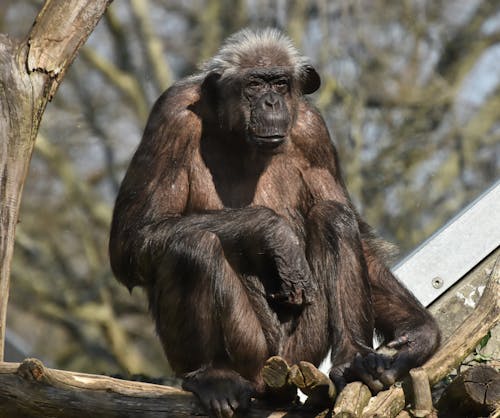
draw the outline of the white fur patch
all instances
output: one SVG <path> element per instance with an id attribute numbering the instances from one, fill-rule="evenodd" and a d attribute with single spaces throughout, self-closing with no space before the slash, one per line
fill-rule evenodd
<path id="1" fill-rule="evenodd" d="M 204 72 L 219 72 L 222 76 L 237 72 L 242 66 L 242 62 L 254 55 L 258 55 L 263 51 L 274 51 L 275 54 L 280 54 L 287 57 L 288 63 L 294 67 L 294 76 L 301 78 L 303 74 L 305 66 L 309 64 L 308 59 L 301 55 L 292 43 L 291 39 L 278 30 L 273 28 L 269 28 L 256 31 L 248 29 L 244 29 L 234 34 L 227 39 L 214 57 L 203 64 L 201 70 Z M 263 61 L 267 58 L 262 57 Z"/>

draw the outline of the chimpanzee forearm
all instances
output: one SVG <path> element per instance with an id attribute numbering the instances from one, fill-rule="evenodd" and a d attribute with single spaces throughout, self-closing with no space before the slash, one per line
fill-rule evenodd
<path id="1" fill-rule="evenodd" d="M 223 248 L 226 257 L 235 270 L 242 274 L 256 275 L 266 280 L 273 278 L 278 287 L 271 286 L 274 297 L 293 304 L 302 304 L 302 292 L 311 286 L 309 267 L 305 258 L 305 252 L 299 239 L 286 220 L 268 208 L 258 206 L 235 209 L 226 209 L 170 218 L 154 224 L 149 224 L 142 229 L 146 251 L 162 256 L 158 250 L 172 237 L 202 231 L 213 232 L 218 238 Z"/>

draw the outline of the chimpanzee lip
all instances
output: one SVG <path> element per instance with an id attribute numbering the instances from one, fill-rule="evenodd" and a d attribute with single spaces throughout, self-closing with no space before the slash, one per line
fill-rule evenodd
<path id="1" fill-rule="evenodd" d="M 255 142 L 257 146 L 270 149 L 275 148 L 282 144 L 283 143 L 285 139 L 285 135 L 272 135 L 266 136 L 252 135 L 251 139 L 254 143 Z"/>

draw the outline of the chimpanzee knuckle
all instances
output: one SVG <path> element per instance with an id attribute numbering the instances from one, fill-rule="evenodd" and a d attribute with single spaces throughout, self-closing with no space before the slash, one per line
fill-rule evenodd
<path id="1" fill-rule="evenodd" d="M 379 379 L 386 387 L 393 385 L 397 380 L 400 374 L 396 370 L 392 369 L 388 369 L 381 373 L 380 372 Z"/>

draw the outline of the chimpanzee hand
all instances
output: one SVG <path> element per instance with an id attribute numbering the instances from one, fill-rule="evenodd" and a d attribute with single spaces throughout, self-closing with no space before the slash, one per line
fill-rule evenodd
<path id="1" fill-rule="evenodd" d="M 371 352 L 364 356 L 359 353 L 357 353 L 352 361 L 335 367 L 330 371 L 330 377 L 335 384 L 338 391 L 341 391 L 346 384 L 353 381 L 361 381 L 369 387 L 372 393 L 376 393 L 393 384 L 396 380 L 392 366 L 393 362 L 393 358 L 385 355 L 374 352 Z"/>
<path id="2" fill-rule="evenodd" d="M 316 289 L 306 257 L 304 249 L 295 233 L 285 221 L 280 221 L 275 227 L 273 233 L 266 236 L 264 249 L 273 264 L 277 274 L 278 283 L 274 291 L 269 295 L 271 300 L 281 305 L 292 307 L 300 307 L 311 302 Z"/>
<path id="3" fill-rule="evenodd" d="M 253 385 L 234 371 L 225 369 L 215 369 L 207 367 L 188 374 L 185 377 L 182 385 L 183 389 L 193 392 L 197 397 L 206 411 L 213 417 L 222 418 L 229 418 L 233 416 L 236 410 L 240 411 L 244 411 L 248 409 L 250 405 L 250 401 L 255 391 L 254 385 Z"/>
<path id="4" fill-rule="evenodd" d="M 204 227 L 217 235 L 222 245 L 225 255 L 230 263 L 238 272 L 257 276 L 265 282 L 266 292 L 270 300 L 276 303 L 293 307 L 300 307 L 312 300 L 315 287 L 305 253 L 305 244 L 299 240 L 298 235 L 286 219 L 267 207 L 259 206 L 253 206 L 244 208 L 221 211 L 197 216 L 198 221 L 203 220 Z"/>
<path id="5" fill-rule="evenodd" d="M 301 307 L 307 304 L 311 303 L 315 289 L 314 283 L 311 279 L 311 274 L 310 269 L 304 254 L 298 247 L 288 249 L 288 257 L 277 256 L 275 260 L 278 277 L 278 285 L 277 290 L 270 294 L 270 299 L 275 302 L 283 306 L 294 307 Z"/>

